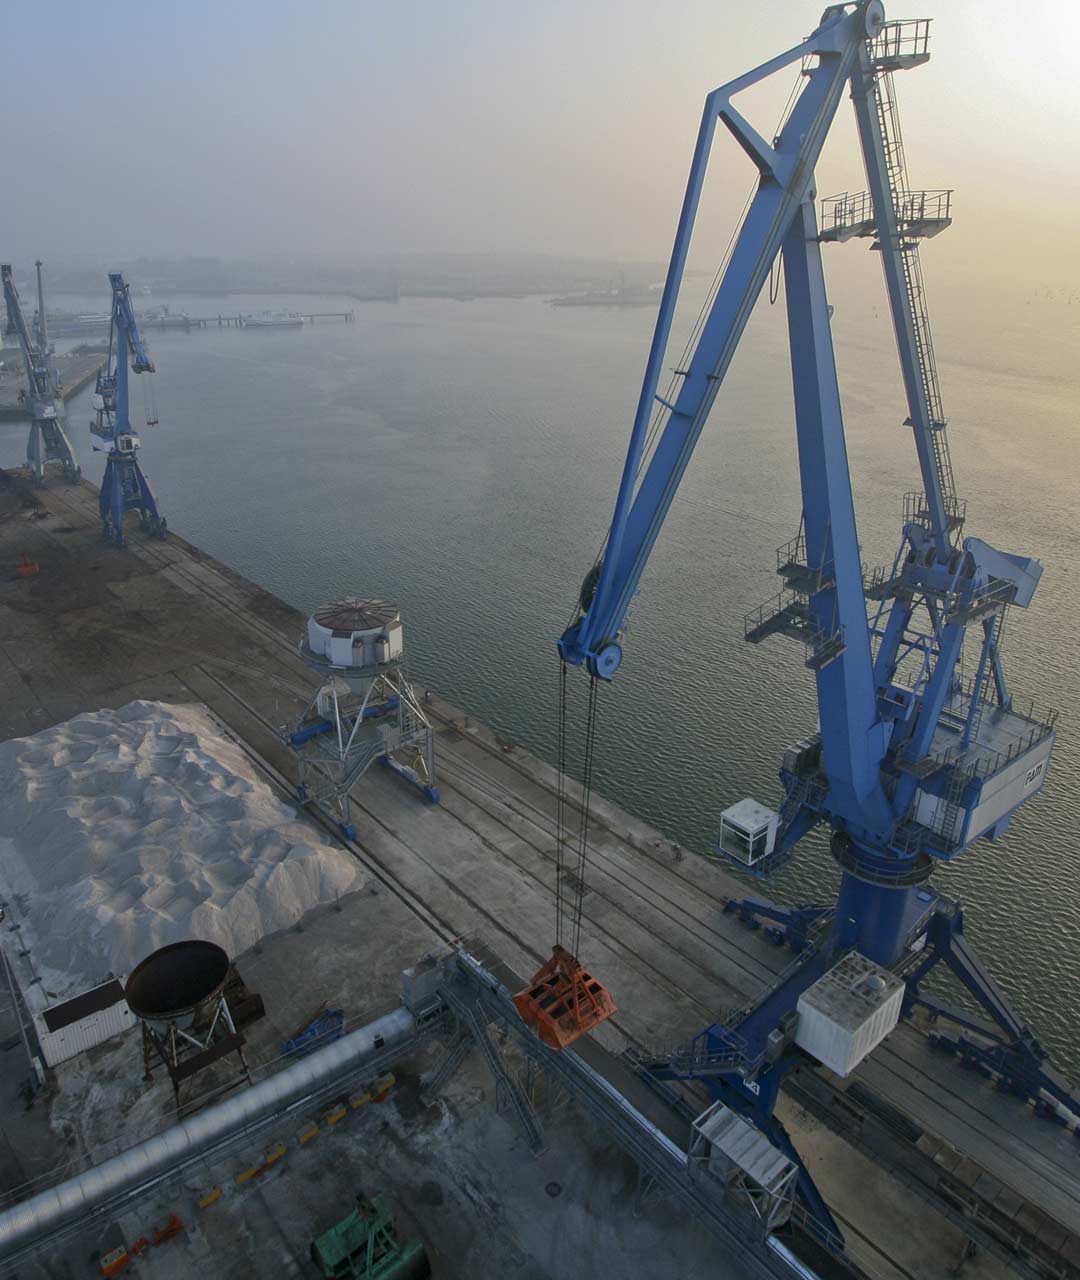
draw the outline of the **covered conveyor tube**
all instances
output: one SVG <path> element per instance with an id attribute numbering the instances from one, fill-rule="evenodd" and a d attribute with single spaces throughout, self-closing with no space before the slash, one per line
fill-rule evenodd
<path id="1" fill-rule="evenodd" d="M 102 1207 L 131 1194 L 219 1146 L 249 1126 L 281 1112 L 294 1103 L 332 1083 L 338 1077 L 362 1068 L 367 1062 L 408 1045 L 417 1035 L 415 1020 L 407 1008 L 401 1007 L 315 1052 L 291 1066 L 111 1158 L 0 1213 L 0 1260 L 76 1223 Z"/>

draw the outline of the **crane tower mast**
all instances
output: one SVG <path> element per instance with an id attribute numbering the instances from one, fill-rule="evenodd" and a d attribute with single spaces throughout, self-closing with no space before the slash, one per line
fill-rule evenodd
<path id="1" fill-rule="evenodd" d="M 821 985 L 850 978 L 874 992 L 898 988 L 892 1020 L 921 1004 L 958 1030 L 938 1040 L 1028 1098 L 1048 1095 L 1080 1116 L 1080 1097 L 1048 1064 L 1046 1052 L 964 939 L 961 906 L 930 889 L 934 865 L 955 859 L 977 840 L 1001 836 L 1016 810 L 1045 783 L 1054 739 L 1054 717 L 1019 708 L 1006 681 L 999 646 L 1006 609 L 1029 606 L 1042 571 L 1039 562 L 964 535 L 965 505 L 956 495 L 919 255 L 919 242 L 951 225 L 951 192 L 910 189 L 892 76 L 929 60 L 929 20 L 887 21 L 880 0 L 830 6 L 807 40 L 708 94 L 606 547 L 581 587 L 578 615 L 557 643 L 564 664 L 584 666 L 594 683 L 613 680 L 623 659 L 622 636 L 631 600 L 756 301 L 778 257 L 783 266 L 802 498 L 798 534 L 777 552 L 781 593 L 746 618 L 745 638 L 756 643 L 778 633 L 798 640 L 816 684 L 821 727 L 786 751 L 780 773 L 785 798 L 775 812 L 746 800 L 724 812 L 717 852 L 760 878 L 781 868 L 810 829 L 826 823 L 843 879 L 836 903 L 785 907 L 751 897 L 728 904 L 748 921 L 765 921 L 800 957 L 782 982 L 749 1010 L 706 1029 L 682 1050 L 648 1065 L 660 1079 L 702 1079 L 717 1099 L 749 1119 L 799 1164 L 799 1194 L 824 1233 L 837 1227 L 772 1110 L 783 1075 L 814 1052 L 810 1028 Z M 867 237 L 881 259 L 923 489 L 904 496 L 901 545 L 891 566 L 867 575 L 861 561 L 822 259 L 822 245 Z M 717 123 L 731 132 L 759 172 L 757 186 L 693 345 L 664 393 L 658 387 Z M 845 92 L 851 95 L 869 191 L 817 200 L 815 166 Z M 801 69 L 801 88 L 771 143 L 759 134 L 734 103 L 738 93 L 794 65 Z M 941 961 L 959 978 L 997 1029 L 989 1036 L 984 1023 L 920 990 L 928 973 Z M 969 632 L 977 650 L 972 680 L 961 679 L 961 655 Z"/>

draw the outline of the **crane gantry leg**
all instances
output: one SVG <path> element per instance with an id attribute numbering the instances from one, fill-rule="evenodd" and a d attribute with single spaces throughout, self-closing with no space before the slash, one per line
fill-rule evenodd
<path id="1" fill-rule="evenodd" d="M 99 511 L 104 536 L 121 547 L 127 545 L 123 526 L 125 513 L 133 510 L 139 512 L 141 531 L 163 540 L 166 535 L 167 523 L 160 514 L 150 483 L 140 465 L 135 450 L 115 446 L 108 454 L 99 496 Z"/>
<path id="2" fill-rule="evenodd" d="M 64 428 L 62 416 L 46 419 L 36 419 L 31 423 L 27 445 L 27 464 L 37 485 L 44 485 L 46 480 L 46 467 L 50 464 L 55 464 L 62 470 L 65 480 L 72 484 L 77 483 L 81 477 L 81 469 L 72 446 Z"/>

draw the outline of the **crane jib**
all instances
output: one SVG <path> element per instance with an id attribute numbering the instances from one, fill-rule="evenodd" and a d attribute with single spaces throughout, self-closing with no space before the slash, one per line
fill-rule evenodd
<path id="1" fill-rule="evenodd" d="M 861 16 L 834 11 L 805 43 L 715 91 L 707 99 L 621 484 L 599 579 L 590 608 L 560 640 L 560 653 L 573 664 L 585 663 L 603 678 L 610 678 L 619 664 L 599 655 L 617 639 L 630 601 L 753 308 L 789 228 L 812 185 L 814 167 L 865 37 Z M 731 258 L 685 374 L 674 408 L 643 476 L 645 443 L 717 120 L 722 120 L 756 162 L 762 178 L 738 236 Z M 781 69 L 814 55 L 819 59 L 771 148 L 732 105 L 734 95 Z"/>

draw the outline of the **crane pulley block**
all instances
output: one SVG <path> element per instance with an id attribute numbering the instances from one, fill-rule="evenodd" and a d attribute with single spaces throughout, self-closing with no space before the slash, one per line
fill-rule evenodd
<path id="1" fill-rule="evenodd" d="M 556 1050 L 565 1048 L 616 1013 L 618 1009 L 609 991 L 564 948 L 556 944 L 551 958 L 533 977 L 525 989 L 513 997 L 513 1002 L 523 1020 L 534 1029 L 543 1043 Z"/>

